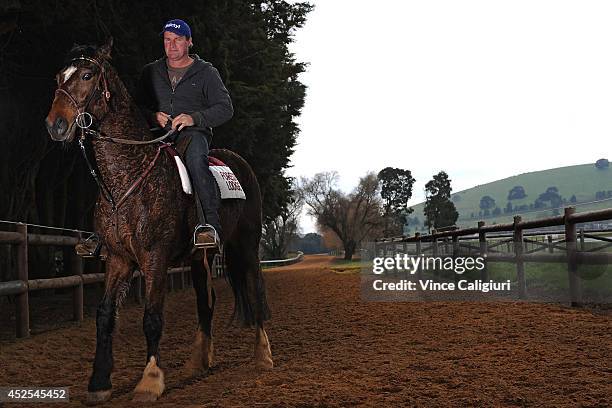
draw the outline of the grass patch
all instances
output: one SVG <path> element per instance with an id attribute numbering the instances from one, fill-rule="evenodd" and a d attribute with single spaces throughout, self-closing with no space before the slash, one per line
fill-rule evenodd
<path id="1" fill-rule="evenodd" d="M 330 269 L 335 273 L 344 274 L 349 274 L 358 273 L 364 267 L 371 265 L 371 261 L 363 261 L 359 258 L 355 258 L 352 260 L 345 260 L 342 258 L 334 258 L 331 263 L 332 265 Z"/>
<path id="2" fill-rule="evenodd" d="M 525 263 L 525 277 L 527 286 L 534 285 L 541 285 L 556 289 L 568 289 L 569 284 L 567 264 L 541 263 Z M 608 265 L 579 265 L 578 270 L 582 278 L 582 287 L 586 290 L 612 292 L 612 268 Z M 496 280 L 507 280 L 516 281 L 517 274 L 516 269 L 516 265 L 512 263 L 489 263 L 488 268 L 491 279 Z"/>
<path id="3" fill-rule="evenodd" d="M 539 294 L 543 296 L 557 296 L 562 294 L 569 293 L 569 280 L 567 268 L 567 264 L 543 263 L 531 263 L 525 263 L 525 282 L 528 292 Z M 612 267 L 605 265 L 579 265 L 578 270 L 581 276 L 581 284 L 583 297 L 586 302 L 603 302 L 608 303 L 612 296 Z M 516 264 L 512 263 L 491 262 L 487 264 L 489 279 L 498 282 L 503 282 L 509 279 L 514 287 L 518 284 Z M 470 271 L 461 275 L 460 279 L 465 279 L 469 281 L 480 279 L 480 271 Z M 452 271 L 445 271 L 440 273 L 443 279 L 450 280 L 454 279 Z"/>

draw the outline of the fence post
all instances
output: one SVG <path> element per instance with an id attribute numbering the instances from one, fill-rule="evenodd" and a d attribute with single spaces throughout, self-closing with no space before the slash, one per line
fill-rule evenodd
<path id="1" fill-rule="evenodd" d="M 181 271 L 180 274 L 180 283 L 179 288 L 180 290 L 184 290 L 185 288 L 185 271 Z"/>
<path id="2" fill-rule="evenodd" d="M 552 235 L 548 234 L 550 235 L 547 236 L 548 246 L 549 253 L 554 253 L 554 251 Z"/>
<path id="3" fill-rule="evenodd" d="M 76 275 L 80 277 L 79 284 L 73 288 L 73 317 L 75 321 L 82 322 L 84 314 L 83 307 L 83 262 L 80 256 L 75 253 L 73 248 L 71 256 L 71 274 Z M 78 236 L 79 242 L 82 238 L 82 234 L 78 232 Z"/>
<path id="4" fill-rule="evenodd" d="M 517 226 L 522 220 L 522 216 L 518 215 L 514 217 L 514 231 L 513 236 L 514 244 L 515 256 L 517 267 L 517 276 L 519 292 L 519 298 L 522 299 L 526 298 L 526 286 L 524 266 L 523 253 L 523 229 Z"/>
<path id="5" fill-rule="evenodd" d="M 17 246 L 17 259 L 18 279 L 24 282 L 26 286 L 26 291 L 16 296 L 16 334 L 17 338 L 23 338 L 28 337 L 30 333 L 29 312 L 28 263 L 28 230 L 26 224 L 18 224 L 16 228 L 17 232 L 22 234 L 22 241 Z"/>
<path id="6" fill-rule="evenodd" d="M 416 253 L 415 256 L 420 257 L 421 255 L 421 235 L 419 232 L 415 232 L 415 236 L 416 242 L 415 249 Z M 420 280 L 422 279 L 422 269 L 420 264 L 419 262 L 419 266 L 416 271 L 417 279 Z"/>
<path id="7" fill-rule="evenodd" d="M 478 224 L 479 233 L 478 231 L 480 250 L 480 255 L 484 260 L 484 267 L 481 271 L 481 281 L 488 281 L 489 279 L 487 261 L 487 251 L 486 232 L 480 230 L 484 227 L 485 223 L 484 221 L 479 221 Z"/>
<path id="8" fill-rule="evenodd" d="M 576 241 L 576 224 L 569 221 L 570 216 L 575 213 L 575 207 L 568 207 L 564 209 L 565 235 L 567 252 L 568 272 L 570 296 L 571 307 L 577 307 L 581 306 L 582 300 L 580 278 L 578 272 Z"/>
<path id="9" fill-rule="evenodd" d="M 452 238 L 452 251 L 453 263 L 456 258 L 457 258 L 459 251 L 459 245 L 458 240 L 459 236 L 457 235 L 453 235 Z M 454 281 L 457 283 L 459 280 L 459 275 L 454 271 L 453 270 Z"/>
<path id="10" fill-rule="evenodd" d="M 579 232 L 580 242 L 580 250 L 584 252 L 585 246 L 584 229 L 585 228 L 580 228 Z"/>
<path id="11" fill-rule="evenodd" d="M 397 245 L 396 243 L 392 241 L 392 249 L 391 254 L 394 259 L 398 253 L 397 249 Z M 394 262 L 394 276 L 398 276 L 398 269 L 396 264 Z"/>
<path id="12" fill-rule="evenodd" d="M 385 242 L 385 246 L 384 253 L 385 253 L 384 257 L 387 258 L 392 257 L 393 255 L 393 250 L 390 242 Z M 386 269 L 385 267 L 385 271 L 386 273 L 390 273 L 393 271 L 390 269 Z"/>
<path id="13" fill-rule="evenodd" d="M 433 266 L 434 264 L 433 273 L 434 279 L 439 282 L 439 272 L 436 267 L 436 264 L 435 259 L 438 255 L 438 243 L 437 238 L 433 237 L 432 240 L 432 256 L 434 259 Z M 437 231 L 434 229 L 432 229 L 432 236 L 436 234 Z"/>

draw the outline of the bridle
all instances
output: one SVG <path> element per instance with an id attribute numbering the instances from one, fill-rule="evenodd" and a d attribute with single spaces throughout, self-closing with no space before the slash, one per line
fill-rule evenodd
<path id="1" fill-rule="evenodd" d="M 103 64 L 93 58 L 85 56 L 79 56 L 71 60 L 70 64 L 80 60 L 87 61 L 94 64 L 98 69 L 98 77 L 97 82 L 93 90 L 87 97 L 83 106 L 80 106 L 76 99 L 66 90 L 60 86 L 56 89 L 55 94 L 57 97 L 58 93 L 65 95 L 77 111 L 77 115 L 75 118 L 75 122 L 80 129 L 89 129 L 93 123 L 93 115 L 87 111 L 91 102 L 100 88 L 100 83 L 102 83 L 102 94 L 105 99 L 106 105 L 110 99 L 111 95 L 108 89 L 108 85 Z"/>
<path id="2" fill-rule="evenodd" d="M 103 136 L 99 131 L 92 128 L 94 117 L 88 110 L 97 93 L 102 90 L 101 94 L 107 107 L 111 96 L 108 87 L 104 65 L 94 58 L 83 56 L 79 56 L 70 61 L 71 64 L 79 60 L 87 61 L 94 64 L 98 69 L 98 78 L 95 86 L 82 105 L 66 90 L 59 85 L 55 92 L 55 95 L 61 94 L 66 96 L 70 102 L 77 110 L 77 115 L 75 118 L 75 124 L 80 128 L 80 135 L 78 139 L 80 149 L 89 169 L 90 173 L 102 192 L 103 197 L 111 204 L 111 211 L 115 216 L 115 220 L 113 223 L 116 229 L 116 239 L 118 239 L 118 210 L 127 199 L 142 183 L 153 168 L 159 157 L 162 150 L 173 151 L 170 143 L 161 143 L 158 147 L 155 156 L 145 169 L 137 180 L 135 180 L 123 195 L 117 200 L 115 200 L 110 190 L 96 172 L 87 155 L 84 141 L 88 135 L 103 141 L 108 141 L 122 144 L 137 145 L 151 144 L 161 142 L 175 132 L 175 130 L 170 130 L 164 135 L 153 140 L 139 141 Z"/>
<path id="3" fill-rule="evenodd" d="M 153 144 L 164 140 L 174 133 L 172 129 L 162 136 L 152 140 L 141 141 L 104 136 L 98 131 L 92 128 L 94 117 L 91 113 L 87 111 L 96 94 L 100 89 L 100 83 L 102 83 L 102 94 L 107 107 L 111 96 L 108 87 L 104 65 L 94 58 L 84 56 L 80 56 L 72 59 L 70 63 L 81 60 L 93 63 L 98 69 L 99 74 L 97 82 L 93 90 L 88 96 L 82 106 L 78 102 L 68 91 L 59 86 L 55 92 L 55 96 L 59 93 L 65 95 L 71 103 L 76 108 L 77 112 L 75 119 L 75 123 L 81 130 L 81 139 L 86 134 L 97 138 L 104 141 L 109 141 L 122 144 L 139 145 Z"/>

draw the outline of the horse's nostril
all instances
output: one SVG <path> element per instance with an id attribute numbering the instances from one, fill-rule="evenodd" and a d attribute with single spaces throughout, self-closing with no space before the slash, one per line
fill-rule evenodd
<path id="1" fill-rule="evenodd" d="M 55 129 L 59 135 L 65 132 L 67 128 L 67 124 L 66 120 L 62 117 L 58 117 L 56 120 L 55 125 Z"/>

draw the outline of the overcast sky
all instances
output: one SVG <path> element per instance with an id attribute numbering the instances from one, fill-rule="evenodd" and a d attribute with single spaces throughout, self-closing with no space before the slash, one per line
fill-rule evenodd
<path id="1" fill-rule="evenodd" d="M 314 0 L 315 9 L 309 16 L 305 27 L 297 31 L 292 49 L 298 60 L 311 64 L 300 80 L 308 86 L 305 107 L 298 121 L 301 131 L 288 175 L 312 177 L 317 172 L 336 170 L 341 174 L 340 187 L 348 193 L 365 173 L 392 166 L 411 170 L 416 180 L 412 204 L 422 201 L 424 184 L 437 172 L 444 170 L 450 175 L 454 192 L 524 172 L 592 162 L 601 157 L 612 159 L 609 153 L 612 118 L 612 3 L 608 1 L 408 1 Z M 305 233 L 314 231 L 313 221 L 304 216 L 301 229 Z"/>

